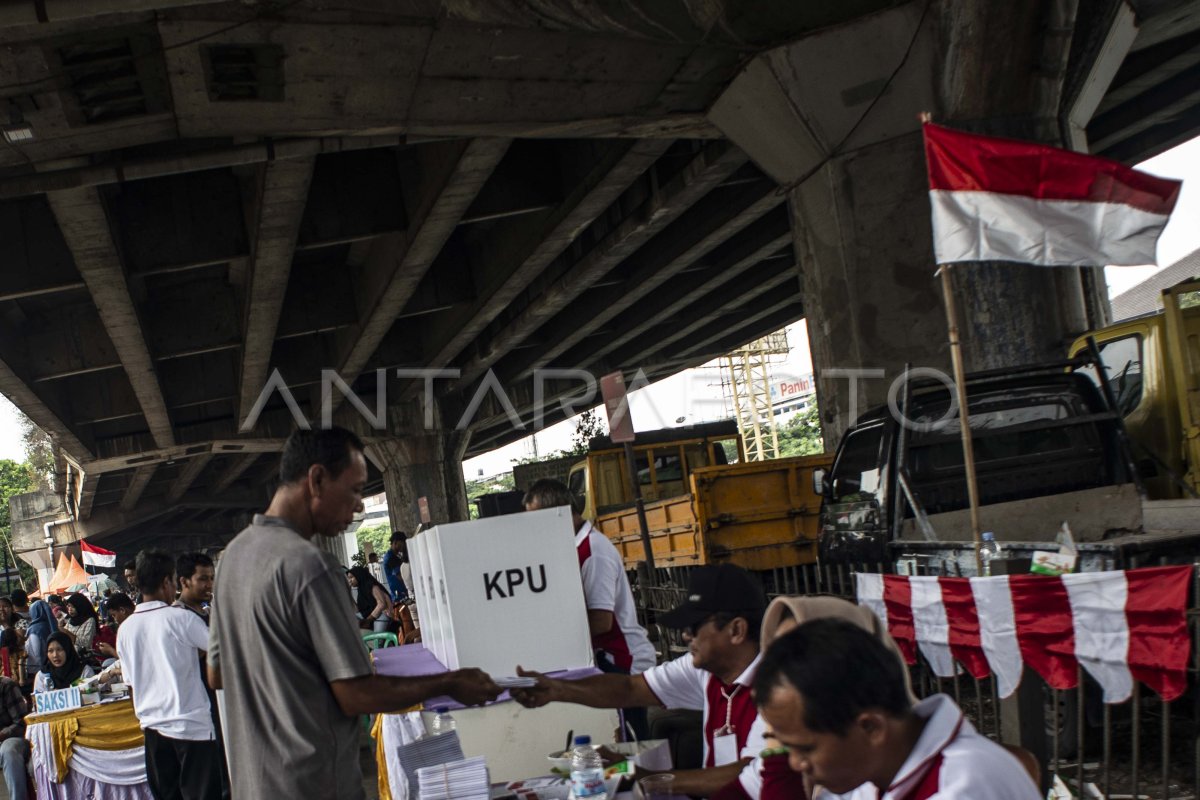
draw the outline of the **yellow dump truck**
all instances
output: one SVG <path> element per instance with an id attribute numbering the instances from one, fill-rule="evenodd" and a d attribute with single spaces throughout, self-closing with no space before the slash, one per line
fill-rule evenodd
<path id="1" fill-rule="evenodd" d="M 813 489 L 812 471 L 830 467 L 832 455 L 823 454 L 693 469 L 689 477 L 690 493 L 649 503 L 645 508 L 655 562 L 658 567 L 692 566 L 719 563 L 732 563 L 754 571 L 816 562 L 821 497 Z M 636 509 L 626 508 L 598 516 L 594 524 L 614 542 L 630 570 L 645 558 Z"/>
<path id="2" fill-rule="evenodd" d="M 656 566 L 669 567 L 731 562 L 755 571 L 815 562 L 820 496 L 813 491 L 812 471 L 829 467 L 831 456 L 812 456 L 743 463 L 745 454 L 735 422 L 726 421 L 638 434 L 634 454 Z M 601 437 L 593 441 L 586 459 L 573 467 L 568 482 L 574 492 L 585 500 L 585 515 L 615 543 L 631 571 L 645 556 L 624 449 Z"/>
<path id="3" fill-rule="evenodd" d="M 1075 340 L 1069 352 L 1072 357 L 1086 354 L 1089 336 L 1095 339 L 1101 360 L 1107 369 L 1108 379 L 1134 448 L 1133 459 L 1151 499 L 1194 497 L 1200 492 L 1200 306 L 1183 307 L 1200 292 L 1200 281 L 1188 281 L 1163 291 L 1163 311 L 1123 321 Z M 1082 370 L 1099 383 L 1094 366 Z"/>

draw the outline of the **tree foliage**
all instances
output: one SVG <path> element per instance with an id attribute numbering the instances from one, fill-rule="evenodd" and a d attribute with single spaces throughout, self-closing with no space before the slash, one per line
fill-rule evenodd
<path id="1" fill-rule="evenodd" d="M 0 546 L 11 564 L 12 555 L 11 542 L 11 521 L 10 500 L 13 496 L 32 491 L 37 487 L 37 479 L 28 463 L 23 464 L 3 458 L 0 462 Z M 18 565 L 26 586 L 36 586 L 36 574 L 30 566 L 18 560 Z M 4 562 L 5 558 L 0 558 L 0 563 Z M 6 585 L 0 581 L 0 586 Z"/>
<path id="2" fill-rule="evenodd" d="M 479 478 L 466 481 L 466 486 L 468 501 L 468 508 L 471 520 L 478 518 L 478 508 L 474 501 L 482 495 L 515 490 L 514 475 L 509 471 L 495 476 Z"/>
<path id="3" fill-rule="evenodd" d="M 53 487 L 53 477 L 55 470 L 55 456 L 53 442 L 49 435 L 24 414 L 18 411 L 18 419 L 22 432 L 23 444 L 26 456 L 26 463 L 38 487 L 49 489 Z"/>
<path id="4" fill-rule="evenodd" d="M 808 408 L 794 417 L 778 431 L 779 457 L 821 454 L 824 450 L 818 405 L 814 401 Z"/>
<path id="5" fill-rule="evenodd" d="M 389 523 L 382 522 L 374 525 L 360 527 L 356 532 L 356 538 L 360 553 L 365 552 L 368 542 L 373 552 L 378 553 L 381 560 L 383 555 L 389 548 L 392 531 Z M 365 564 L 365 556 L 358 556 Z"/>
<path id="6" fill-rule="evenodd" d="M 598 412 L 597 408 L 580 413 L 576 419 L 574 432 L 572 436 L 572 446 L 570 450 L 564 451 L 560 455 L 585 455 L 588 451 L 589 445 L 592 438 L 608 435 L 608 427 L 603 417 Z"/>

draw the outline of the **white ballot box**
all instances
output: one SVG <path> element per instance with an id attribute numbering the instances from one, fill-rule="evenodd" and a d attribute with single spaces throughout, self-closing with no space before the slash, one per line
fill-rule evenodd
<path id="1" fill-rule="evenodd" d="M 409 561 L 413 585 L 413 595 L 418 607 L 418 615 L 421 620 L 421 631 L 422 641 L 427 649 L 437 657 L 439 661 L 443 661 L 440 639 L 441 634 L 438 611 L 434 604 L 433 582 L 426 539 L 419 535 L 408 540 Z"/>
<path id="2" fill-rule="evenodd" d="M 592 654 L 570 510 L 564 507 L 436 526 L 413 538 L 421 557 L 413 560 L 414 580 L 425 586 L 420 613 L 434 628 L 421 634 L 427 647 L 447 668 L 478 667 L 496 676 L 512 675 L 516 665 L 545 672 L 592 665 Z"/>

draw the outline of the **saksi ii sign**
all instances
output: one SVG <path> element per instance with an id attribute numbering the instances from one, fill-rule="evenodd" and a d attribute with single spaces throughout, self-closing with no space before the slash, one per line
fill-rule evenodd
<path id="1" fill-rule="evenodd" d="M 75 709 L 82 706 L 82 700 L 81 693 L 78 687 L 71 687 L 64 689 L 33 694 L 35 709 L 37 714 Z"/>
<path id="2" fill-rule="evenodd" d="M 513 568 L 483 574 L 484 583 L 487 600 L 498 599 L 506 599 L 513 596 L 520 587 L 525 586 L 532 593 L 540 593 L 545 591 L 547 584 L 545 564 L 539 564 L 537 568 L 538 576 L 535 578 L 533 565 L 522 568 Z"/>

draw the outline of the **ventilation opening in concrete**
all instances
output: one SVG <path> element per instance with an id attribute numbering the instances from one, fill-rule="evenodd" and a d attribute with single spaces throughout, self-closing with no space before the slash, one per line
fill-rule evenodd
<path id="1" fill-rule="evenodd" d="M 211 102 L 236 101 L 280 101 L 284 100 L 283 47 L 272 44 L 251 45 L 213 45 L 202 48 L 209 96 Z"/>
<path id="2" fill-rule="evenodd" d="M 67 87 L 64 94 L 68 99 L 66 110 L 72 125 L 90 125 L 169 111 L 165 72 L 156 37 L 145 35 L 113 36 L 109 30 L 104 37 L 87 37 L 58 45 L 53 51 L 67 78 Z"/>

